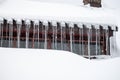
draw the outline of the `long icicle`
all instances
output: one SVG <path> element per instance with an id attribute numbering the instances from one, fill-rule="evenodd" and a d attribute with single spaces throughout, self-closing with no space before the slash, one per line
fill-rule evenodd
<path id="1" fill-rule="evenodd" d="M 72 50 L 75 54 L 75 43 L 74 32 L 74 28 L 72 28 Z"/>
<path id="2" fill-rule="evenodd" d="M 97 27 L 96 30 L 96 55 L 97 57 L 98 49 L 98 47 L 97 49 L 98 45 L 98 36 Z"/>
<path id="3" fill-rule="evenodd" d="M 62 33 L 63 35 L 62 29 L 62 25 L 61 27 L 61 50 L 63 50 L 63 36 Z"/>
<path id="4" fill-rule="evenodd" d="M 82 54 L 84 57 L 84 43 L 83 40 L 84 42 L 83 33 L 83 27 L 82 29 Z"/>
<path id="5" fill-rule="evenodd" d="M 94 51 L 92 51 L 94 47 L 92 44 L 93 39 L 92 41 L 93 38 L 92 33 L 93 29 L 91 26 L 90 33 L 90 54 L 93 55 L 94 55 Z"/>
<path id="6" fill-rule="evenodd" d="M 9 27 L 9 47 L 12 47 L 12 42 L 13 30 L 13 24 L 10 20 L 9 24 L 10 22 Z"/>
<path id="7" fill-rule="evenodd" d="M 47 49 L 47 27 L 49 26 L 45 25 L 45 40 L 44 49 Z"/>
<path id="8" fill-rule="evenodd" d="M 106 53 L 108 56 L 108 30 L 106 28 Z"/>
<path id="9" fill-rule="evenodd" d="M 37 33 L 38 37 L 37 35 L 38 45 L 38 50 L 39 48 L 39 44 L 40 46 L 39 39 L 39 23 L 38 21 L 37 29 Z"/>
<path id="10" fill-rule="evenodd" d="M 28 48 L 28 44 L 29 36 L 29 26 L 31 25 L 27 24 L 26 25 L 26 48 Z"/>
<path id="11" fill-rule="evenodd" d="M 79 53 L 81 56 L 81 49 L 82 51 L 81 46 L 81 28 L 79 28 Z"/>
<path id="12" fill-rule="evenodd" d="M 13 23 L 12 21 L 11 32 L 11 47 L 13 47 Z"/>
<path id="13" fill-rule="evenodd" d="M 88 54 L 90 60 L 90 28 L 88 28 Z"/>
<path id="14" fill-rule="evenodd" d="M 4 47 L 2 46 L 3 42 L 3 22 L 1 25 L 1 47 Z"/>
<path id="15" fill-rule="evenodd" d="M 1 44 L 1 39 L 2 35 L 1 37 L 2 29 L 1 31 L 2 24 L 0 22 L 0 47 L 2 47 Z"/>
<path id="16" fill-rule="evenodd" d="M 45 47 L 44 43 L 45 45 L 45 39 L 44 41 L 45 37 L 45 28 L 42 22 L 42 32 L 41 30 L 42 34 L 42 38 L 43 44 L 41 44 L 42 49 L 46 48 Z"/>
<path id="17" fill-rule="evenodd" d="M 101 44 L 100 38 L 101 34 L 100 36 L 101 33 L 99 28 L 99 39 L 98 37 L 99 41 L 98 39 L 99 43 L 98 42 L 99 46 L 99 56 L 101 53 L 101 47 L 100 42 Z"/>
<path id="18" fill-rule="evenodd" d="M 114 32 L 114 53 L 117 53 L 117 49 L 116 44 L 117 46 L 116 39 L 116 32 Z"/>
<path id="19" fill-rule="evenodd" d="M 20 48 L 20 32 L 21 24 L 17 24 L 17 32 L 18 30 L 17 39 L 17 47 Z"/>
<path id="20" fill-rule="evenodd" d="M 55 27 L 55 48 L 57 51 L 57 24 Z"/>
<path id="21" fill-rule="evenodd" d="M 55 35 L 54 31 L 55 33 L 54 26 L 52 25 L 53 37 L 52 44 L 53 42 L 52 47 L 54 50 L 55 48 L 55 44 L 54 46 L 55 42 Z"/>
<path id="22" fill-rule="evenodd" d="M 11 24 L 9 22 L 9 47 L 10 49 L 10 45 L 11 33 L 10 35 L 11 31 Z M 3 35 L 2 34 L 2 36 L 3 36 Z M 2 42 L 2 41 L 1 40 L 1 42 Z"/>
<path id="23" fill-rule="evenodd" d="M 70 46 L 71 50 L 70 48 L 71 52 L 73 52 L 73 48 L 71 47 L 73 47 L 72 42 L 72 27 L 70 27 Z"/>

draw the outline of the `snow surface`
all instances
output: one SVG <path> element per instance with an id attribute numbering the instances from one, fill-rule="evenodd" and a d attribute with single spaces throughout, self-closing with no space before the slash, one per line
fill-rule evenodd
<path id="1" fill-rule="evenodd" d="M 120 58 L 109 59 L 103 60 L 92 60 L 86 59 L 75 54 L 69 52 L 53 50 L 45 50 L 35 49 L 37 50 L 31 49 L 15 49 L 7 48 L 9 49 L 4 48 L 0 48 L 0 80 L 41 80 L 39 79 L 46 80 L 120 80 Z"/>
<path id="2" fill-rule="evenodd" d="M 39 79 L 46 80 L 120 80 L 120 57 L 101 60 L 89 60 L 75 54 L 69 52 L 63 51 L 52 50 L 32 49 L 26 49 L 0 48 L 0 80 L 41 80 Z M 20 19 L 42 19 L 64 21 L 85 22 L 94 23 L 113 24 L 118 25 L 119 29 L 120 23 L 120 4 L 119 6 L 120 1 L 118 0 L 102 0 L 103 8 L 91 8 L 88 6 L 83 6 L 82 2 L 80 0 L 80 6 L 79 4 L 79 0 L 64 0 L 66 1 L 60 0 L 0 0 L 0 17 Z M 116 56 L 120 55 L 120 29 L 116 34 L 116 39 L 117 49 Z"/>
<path id="3" fill-rule="evenodd" d="M 63 1 L 58 0 L 55 2 L 55 0 L 51 0 L 47 2 L 47 0 L 46 1 L 40 0 L 34 0 L 36 1 L 32 0 L 7 0 L 5 1 L 4 2 L 4 3 L 0 5 L 0 16 L 3 17 L 7 18 L 24 19 L 43 19 L 50 20 L 65 21 L 82 22 L 94 23 L 107 24 L 116 24 L 116 20 L 115 17 L 116 19 L 115 13 L 111 9 L 105 8 L 90 8 L 87 6 L 83 6 L 82 1 L 82 0 L 78 2 L 78 0 L 76 0 L 76 4 L 75 1 L 73 1 L 74 5 L 73 4 L 72 6 L 72 2 L 68 0 L 63 4 Z M 80 5 L 77 4 L 80 3 Z M 51 3 L 49 2 L 52 1 Z M 67 3 L 68 1 L 68 5 Z M 71 4 L 69 4 L 70 2 Z M 58 4 L 57 2 L 58 1 Z M 62 3 L 59 3 L 60 2 Z"/>

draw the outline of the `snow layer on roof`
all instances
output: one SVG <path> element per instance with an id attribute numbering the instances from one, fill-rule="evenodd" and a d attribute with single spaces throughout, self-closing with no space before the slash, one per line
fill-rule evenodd
<path id="1" fill-rule="evenodd" d="M 21 19 L 38 19 L 43 20 L 41 19 L 49 20 L 66 21 L 83 22 L 93 23 L 104 24 L 116 24 L 116 20 L 115 17 L 116 19 L 115 13 L 110 10 L 112 9 L 104 8 L 91 8 L 87 6 L 83 6 L 82 7 L 81 2 L 80 0 L 80 5 L 63 4 L 61 3 L 50 3 L 50 1 L 46 2 L 40 1 L 42 0 L 37 1 L 31 0 L 5 0 L 5 1 L 1 3 L 0 8 L 0 17 L 10 18 Z"/>

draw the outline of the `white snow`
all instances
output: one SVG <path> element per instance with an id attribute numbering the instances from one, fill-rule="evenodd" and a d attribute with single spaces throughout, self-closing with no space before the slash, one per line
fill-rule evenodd
<path id="1" fill-rule="evenodd" d="M 0 80 L 120 80 L 120 59 L 119 57 L 115 58 L 111 58 L 102 60 L 89 60 L 75 54 L 69 52 L 63 51 L 52 50 L 32 49 L 24 49 L 4 48 L 0 48 Z M 119 3 L 120 1 L 116 0 L 102 0 L 103 8 L 91 8 L 88 6 L 83 6 L 81 0 L 79 6 L 79 0 L 34 0 L 0 0 L 0 17 L 3 18 L 14 18 L 18 20 L 23 19 L 39 19 L 52 20 L 65 21 L 82 22 L 108 24 L 113 24 L 118 25 L 118 30 L 120 27 L 120 14 L 120 8 Z M 116 40 L 117 48 L 118 52 L 112 54 L 116 54 L 116 56 L 120 55 L 120 29 L 116 34 Z"/>
<path id="2" fill-rule="evenodd" d="M 39 0 L 40 1 L 36 0 L 35 1 L 31 0 L 7 0 L 5 1 L 4 2 L 4 3 L 0 5 L 0 16 L 3 17 L 8 18 L 25 19 L 43 19 L 50 20 L 65 21 L 82 22 L 94 23 L 107 24 L 116 24 L 115 16 L 116 12 L 115 14 L 111 9 L 105 8 L 90 8 L 87 6 L 83 6 L 83 4 L 81 2 L 82 0 L 80 1 L 76 0 L 77 2 L 73 1 L 74 3 L 74 5 L 73 6 L 71 2 L 71 4 L 67 4 L 67 2 L 69 3 L 70 1 L 65 1 L 65 3 L 64 4 L 60 3 L 49 3 L 51 1 L 46 2 L 42 0 L 43 1 Z M 79 4 L 81 5 L 77 5 L 79 2 L 81 3 Z M 61 1 L 59 0 L 58 0 L 58 2 Z M 54 2 L 54 0 L 52 1 Z"/>
<path id="3" fill-rule="evenodd" d="M 0 49 L 0 80 L 41 80 L 39 79 L 46 80 L 119 80 L 120 78 L 119 73 L 120 75 L 120 69 L 119 71 L 120 65 L 120 58 L 109 59 L 103 60 L 89 60 L 81 57 L 75 54 L 69 52 L 61 51 L 45 50 L 35 49 L 15 49 L 7 48 L 9 49 L 1 48 Z"/>

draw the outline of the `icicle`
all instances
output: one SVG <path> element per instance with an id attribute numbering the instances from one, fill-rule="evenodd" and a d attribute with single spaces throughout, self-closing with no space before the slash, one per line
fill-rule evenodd
<path id="1" fill-rule="evenodd" d="M 99 29 L 99 36 L 98 41 L 99 41 L 98 45 L 99 45 L 98 49 L 99 49 L 98 55 L 101 55 L 101 31 Z"/>
<path id="2" fill-rule="evenodd" d="M 33 27 L 33 32 L 32 43 L 32 48 L 36 47 L 35 46 L 35 38 L 34 40 L 35 36 L 35 25 L 33 21 L 32 20 L 33 26 L 30 27 Z"/>
<path id="3" fill-rule="evenodd" d="M 95 55 L 95 49 L 94 51 L 95 47 L 93 44 L 93 30 L 94 32 L 93 28 L 91 28 L 90 33 L 90 53 L 93 55 Z"/>
<path id="4" fill-rule="evenodd" d="M 30 25 L 28 23 L 26 26 L 27 30 L 26 28 L 26 48 L 28 48 L 29 42 L 29 29 Z"/>
<path id="5" fill-rule="evenodd" d="M 109 32 L 107 28 L 106 29 L 106 54 L 108 55 L 109 54 L 108 51 L 108 46 L 109 48 L 108 43 L 108 38 Z"/>
<path id="6" fill-rule="evenodd" d="M 20 33 L 21 29 L 20 31 L 21 27 L 21 20 L 17 20 L 17 33 L 18 31 L 17 36 L 17 47 L 20 48 Z"/>
<path id="7" fill-rule="evenodd" d="M 54 29 L 53 30 L 53 36 L 54 48 L 55 49 L 57 50 L 57 25 L 56 21 L 52 21 L 52 25 Z"/>
<path id="8" fill-rule="evenodd" d="M 88 28 L 88 34 L 87 32 L 88 36 L 88 54 L 90 60 L 90 55 L 91 57 L 90 52 L 90 28 Z"/>
<path id="9" fill-rule="evenodd" d="M 95 26 L 96 30 L 95 28 L 96 34 L 96 46 L 95 44 L 96 48 L 96 57 L 98 54 L 98 33 L 99 25 L 97 25 Z"/>
<path id="10" fill-rule="evenodd" d="M 79 23 L 78 25 L 79 29 L 79 54 L 82 55 L 83 55 L 82 52 L 82 27 L 83 29 L 82 24 Z"/>
<path id="11" fill-rule="evenodd" d="M 117 53 L 117 49 L 116 44 L 117 46 L 116 37 L 116 33 L 115 31 L 113 37 L 114 35 L 114 43 L 113 41 L 114 45 L 114 53 Z M 115 56 L 117 56 L 116 54 Z"/>
<path id="12" fill-rule="evenodd" d="M 1 42 L 1 21 L 0 23 L 0 44 Z M 1 48 L 1 43 L 0 46 Z"/>
<path id="13" fill-rule="evenodd" d="M 52 41 L 53 45 L 52 46 L 54 50 L 55 48 L 55 44 L 54 46 L 55 42 L 55 35 L 54 31 L 55 33 L 54 26 L 52 26 L 53 35 L 52 33 L 53 38 Z"/>
<path id="14" fill-rule="evenodd" d="M 1 25 L 1 47 L 4 47 L 2 46 L 3 42 L 3 22 Z"/>
<path id="15" fill-rule="evenodd" d="M 13 35 L 13 23 L 11 23 L 10 26 L 10 32 L 11 30 L 10 35 L 10 47 L 12 47 Z"/>
<path id="16" fill-rule="evenodd" d="M 9 22 L 9 47 L 10 49 L 10 45 L 11 33 L 10 35 L 11 31 L 11 24 Z"/>
<path id="17" fill-rule="evenodd" d="M 37 20 L 33 21 L 35 22 L 35 48 L 39 48 L 39 27 L 38 27 L 39 25 L 39 21 Z"/>
<path id="18" fill-rule="evenodd" d="M 75 49 L 76 51 L 75 47 L 75 43 L 74 32 L 75 31 L 73 27 L 72 30 L 72 47 L 73 45 L 72 50 L 75 54 Z"/>
<path id="19" fill-rule="evenodd" d="M 13 47 L 13 23 L 11 26 L 11 47 Z"/>
<path id="20" fill-rule="evenodd" d="M 90 44 L 89 42 L 90 46 L 90 55 L 93 55 L 94 53 L 94 51 L 92 51 L 93 46 L 92 45 L 92 28 L 90 28 L 90 35 L 89 33 L 90 37 Z"/>
<path id="21" fill-rule="evenodd" d="M 55 30 L 56 31 L 55 36 L 55 49 L 57 49 L 57 26 L 54 27 L 56 27 Z"/>
<path id="22" fill-rule="evenodd" d="M 1 46 L 2 43 L 1 44 L 2 41 L 2 23 L 0 21 L 0 47 L 2 47 L 2 44 Z"/>
<path id="23" fill-rule="evenodd" d="M 7 31 L 8 29 L 8 23 L 7 22 L 6 27 L 5 31 L 6 29 L 5 34 L 6 32 L 5 36 L 6 34 L 5 41 L 5 47 L 9 47 L 8 44 L 9 44 L 8 37 L 9 36 Z"/>
<path id="24" fill-rule="evenodd" d="M 105 48 L 104 50 L 105 46 L 105 30 L 103 28 L 103 32 L 102 30 L 103 34 L 102 37 L 103 35 L 103 40 L 102 49 L 102 53 L 100 54 L 105 54 Z"/>
<path id="25" fill-rule="evenodd" d="M 114 53 L 118 53 L 116 52 L 117 50 L 116 43 L 117 45 L 116 40 L 116 32 L 114 32 Z"/>
<path id="26" fill-rule="evenodd" d="M 61 50 L 63 50 L 63 36 L 62 33 L 63 35 L 62 29 L 62 25 L 61 27 Z"/>
<path id="27" fill-rule="evenodd" d="M 45 40 L 44 49 L 47 49 L 47 27 L 49 26 L 45 26 Z"/>
<path id="28" fill-rule="evenodd" d="M 98 47 L 97 49 L 98 45 L 98 31 L 96 27 L 96 55 L 97 57 L 98 49 Z"/>
<path id="29" fill-rule="evenodd" d="M 81 56 L 81 29 L 79 27 L 79 53 Z"/>
<path id="30" fill-rule="evenodd" d="M 105 31 L 105 36 L 106 40 L 105 38 L 106 42 L 105 40 L 106 44 L 105 42 L 106 47 L 105 51 L 107 56 L 108 54 L 108 46 L 109 48 L 108 43 L 108 26 L 104 25 L 104 27 L 103 27 Z"/>
<path id="31" fill-rule="evenodd" d="M 66 30 L 64 26 L 63 31 L 63 50 L 66 50 L 66 31 L 64 30 Z"/>
<path id="32" fill-rule="evenodd" d="M 38 48 L 40 48 L 39 44 L 40 46 L 39 39 L 39 23 L 37 29 L 38 27 Z"/>
<path id="33" fill-rule="evenodd" d="M 20 48 L 20 29 L 21 25 L 19 24 L 17 24 L 17 33 L 18 31 L 17 38 L 17 47 Z"/>
<path id="34" fill-rule="evenodd" d="M 9 47 L 12 47 L 12 42 L 13 30 L 13 25 L 12 20 L 8 20 L 9 22 Z"/>
<path id="35" fill-rule="evenodd" d="M 73 52 L 73 48 L 72 47 L 73 47 L 72 42 L 72 27 L 70 27 L 70 48 L 71 48 L 70 51 Z"/>
<path id="36" fill-rule="evenodd" d="M 75 25 L 72 23 L 70 23 L 70 51 L 73 52 L 73 42 L 72 35 L 73 37 L 72 33 L 73 35 L 72 27 Z"/>
<path id="37" fill-rule="evenodd" d="M 81 37 L 82 41 L 82 54 L 84 57 L 85 52 L 84 54 L 84 39 L 83 35 L 84 37 L 83 29 L 82 27 L 82 37 L 81 35 L 82 39 Z"/>
<path id="38" fill-rule="evenodd" d="M 45 39 L 45 33 L 44 22 L 42 22 L 42 31 L 41 29 L 42 33 L 42 39 Z M 41 41 L 41 48 L 44 49 L 45 47 L 45 40 L 41 40 L 44 42 L 42 43 Z"/>
<path id="39" fill-rule="evenodd" d="M 3 19 L 0 18 L 0 47 L 2 47 L 2 43 L 3 35 Z"/>
<path id="40" fill-rule="evenodd" d="M 112 55 L 118 52 L 116 52 L 117 50 L 116 44 L 117 46 L 116 39 L 116 34 L 115 29 L 116 31 L 116 26 L 111 26 L 111 27 L 114 32 L 113 33 L 113 37 L 111 42 L 112 48 L 111 50 L 113 50 L 113 54 L 110 55 L 113 56 L 118 56 L 116 55 Z"/>
<path id="41" fill-rule="evenodd" d="M 29 19 L 27 22 L 26 20 L 26 48 L 28 48 L 29 35 L 29 31 L 30 25 Z"/>
<path id="42" fill-rule="evenodd" d="M 63 39 L 64 35 L 63 27 L 65 27 L 65 23 L 63 22 L 61 22 L 61 50 L 64 50 L 64 46 L 63 41 L 64 43 Z"/>

